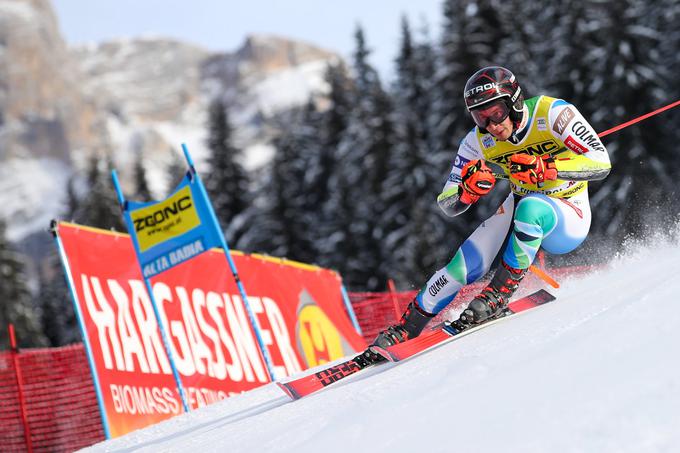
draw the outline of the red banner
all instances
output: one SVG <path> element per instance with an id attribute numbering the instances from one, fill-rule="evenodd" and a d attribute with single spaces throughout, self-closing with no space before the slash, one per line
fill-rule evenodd
<path id="1" fill-rule="evenodd" d="M 61 222 L 58 227 L 65 262 L 77 307 L 87 338 L 109 435 L 115 437 L 180 413 L 182 406 L 152 307 L 129 236 Z M 241 298 L 222 250 L 212 250 L 152 278 L 153 292 L 177 368 L 191 407 L 195 408 L 259 386 L 268 381 L 263 362 Z M 334 271 L 290 261 L 231 252 L 251 305 L 257 317 L 278 379 L 365 348 L 365 342 L 354 330 L 343 306 L 340 277 Z"/>

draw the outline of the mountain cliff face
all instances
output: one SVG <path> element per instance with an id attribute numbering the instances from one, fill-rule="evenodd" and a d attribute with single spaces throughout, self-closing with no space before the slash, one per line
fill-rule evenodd
<path id="1" fill-rule="evenodd" d="M 96 110 L 80 89 L 80 76 L 77 64 L 72 58 L 59 32 L 56 19 L 49 3 L 45 0 L 16 1 L 0 1 L 0 112 L 2 116 L 2 158 L 35 157 L 48 157 L 68 162 L 71 149 L 98 144 L 94 133 L 97 116 Z"/>
<path id="2" fill-rule="evenodd" d="M 208 103 L 218 95 L 229 102 L 239 145 L 246 150 L 246 168 L 255 168 L 269 158 L 267 120 L 276 113 L 307 101 L 310 95 L 323 96 L 327 88 L 322 76 L 327 65 L 339 61 L 338 55 L 311 45 L 273 36 L 249 36 L 236 52 L 211 52 L 193 44 L 161 38 L 119 40 L 69 49 L 61 35 L 49 0 L 0 0 L 0 216 L 8 220 L 10 239 L 16 241 L 39 229 L 45 229 L 50 218 L 59 217 L 68 178 L 81 174 L 87 158 L 93 154 L 111 155 L 125 187 L 131 176 L 130 168 L 137 154 L 141 152 L 149 175 L 152 190 L 161 198 L 168 188 L 164 176 L 166 166 L 183 143 L 187 144 L 200 168 L 206 154 L 205 137 Z"/>
<path id="3" fill-rule="evenodd" d="M 0 216 L 7 219 L 9 239 L 16 240 L 31 231 L 46 227 L 50 216 L 58 215 L 61 204 L 61 195 L 72 167 L 72 151 L 86 148 L 95 153 L 103 143 L 97 130 L 102 120 L 94 105 L 81 91 L 79 69 L 60 35 L 56 19 L 49 2 L 42 0 L 19 1 L 1 0 L 0 5 Z"/>
<path id="4" fill-rule="evenodd" d="M 186 106 L 199 100 L 201 77 L 200 68 L 203 61 L 209 56 L 208 52 L 197 46 L 171 40 L 166 40 L 158 38 L 111 42 L 75 49 L 72 54 L 79 65 L 83 78 L 83 92 L 90 98 L 94 99 L 100 109 L 116 116 L 150 122 L 157 121 L 174 121 L 181 120 L 181 114 Z"/>

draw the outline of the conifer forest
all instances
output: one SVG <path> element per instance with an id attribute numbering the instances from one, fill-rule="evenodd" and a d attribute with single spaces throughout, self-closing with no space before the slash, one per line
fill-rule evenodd
<path id="1" fill-rule="evenodd" d="M 463 88 L 470 75 L 483 66 L 500 65 L 513 70 L 527 98 L 543 94 L 572 102 L 599 133 L 680 99 L 680 4 L 674 0 L 572 0 L 540 2 L 484 0 L 446 0 L 442 2 L 443 20 L 437 29 L 426 23 L 402 20 L 398 55 L 394 55 L 392 78 L 385 80 L 371 64 L 371 47 L 360 24 L 346 33 L 354 35 L 354 51 L 350 61 L 327 68 L 325 76 L 329 89 L 324 102 L 313 100 L 276 118 L 275 155 L 265 168 L 250 174 L 242 165 L 242 151 L 232 142 L 231 106 L 218 97 L 211 103 L 206 131 L 209 170 L 202 174 L 230 247 L 319 265 L 339 271 L 348 291 L 385 291 L 388 279 L 393 279 L 400 290 L 419 289 L 433 272 L 445 265 L 465 238 L 497 208 L 509 190 L 506 182 L 498 183 L 492 193 L 459 217 L 447 218 L 435 203 L 453 163 L 459 142 L 474 125 L 463 103 Z M 666 231 L 680 219 L 680 133 L 680 108 L 674 108 L 602 138 L 612 160 L 612 172 L 605 180 L 588 185 L 593 216 L 589 238 L 576 252 L 563 256 L 546 256 L 550 265 L 604 263 L 632 240 L 648 238 Z M 1 305 L 0 324 L 14 322 L 28 346 L 57 345 L 78 341 L 79 335 L 56 251 L 36 287 L 30 290 L 13 245 L 4 238 L 4 226 L 0 222 L 0 299 L 17 301 Z M 92 160 L 86 178 L 89 187 L 84 196 L 70 190 L 63 217 L 87 225 L 126 232 L 110 179 L 111 162 Z M 136 200 L 150 197 L 142 163 L 135 164 Z M 166 169 L 177 180 L 183 172 L 182 161 Z"/>

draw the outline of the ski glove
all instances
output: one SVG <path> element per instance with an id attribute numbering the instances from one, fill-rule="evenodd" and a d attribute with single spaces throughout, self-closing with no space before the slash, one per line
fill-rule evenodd
<path id="1" fill-rule="evenodd" d="M 476 159 L 469 162 L 462 168 L 461 177 L 461 183 L 459 186 L 459 193 L 460 201 L 466 204 L 472 204 L 479 200 L 480 197 L 486 195 L 493 189 L 496 180 L 492 172 L 483 160 Z"/>
<path id="2" fill-rule="evenodd" d="M 550 155 L 536 156 L 523 153 L 518 153 L 510 156 L 510 169 L 511 177 L 522 182 L 529 184 L 537 184 L 540 188 L 546 180 L 556 180 L 558 175 L 554 159 Z"/>

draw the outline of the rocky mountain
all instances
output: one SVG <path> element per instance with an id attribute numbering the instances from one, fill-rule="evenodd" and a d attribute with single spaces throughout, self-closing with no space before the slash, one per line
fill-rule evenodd
<path id="1" fill-rule="evenodd" d="M 72 150 L 89 148 L 93 153 L 100 149 L 103 142 L 96 130 L 101 120 L 94 103 L 81 91 L 79 69 L 59 32 L 57 21 L 50 4 L 46 0 L 14 1 L 2 0 L 0 4 L 0 214 L 9 221 L 9 237 L 15 240 L 30 231 L 47 225 L 41 213 L 47 211 L 57 214 L 60 203 L 59 193 L 64 187 L 72 165 Z"/>
<path id="2" fill-rule="evenodd" d="M 338 55 L 312 45 L 274 36 L 248 36 L 240 48 L 232 52 L 211 52 L 193 44 L 159 37 L 121 40 L 69 49 L 60 32 L 57 20 L 49 0 L 0 0 L 0 216 L 8 220 L 10 240 L 18 241 L 36 231 L 45 229 L 51 218 L 59 217 L 68 178 L 81 174 L 88 157 L 95 153 L 111 155 L 126 187 L 131 175 L 130 169 L 136 155 L 142 153 L 153 191 L 161 198 L 169 185 L 164 179 L 165 169 L 182 143 L 186 143 L 200 168 L 206 150 L 204 145 L 208 103 L 218 95 L 229 102 L 239 145 L 246 150 L 246 168 L 257 168 L 271 156 L 268 120 L 278 112 L 305 102 L 313 95 L 323 96 L 326 89 L 323 74 L 328 64 L 340 61 Z"/>

